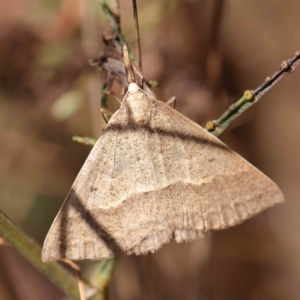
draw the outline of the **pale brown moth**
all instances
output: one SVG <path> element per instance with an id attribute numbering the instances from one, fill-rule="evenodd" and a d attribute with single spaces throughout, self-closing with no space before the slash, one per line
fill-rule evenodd
<path id="1" fill-rule="evenodd" d="M 129 60 L 125 55 L 125 62 L 129 80 L 128 90 L 119 109 L 111 118 L 103 134 L 99 139 L 85 162 L 49 232 L 44 244 L 42 257 L 43 261 L 58 260 L 64 258 L 75 260 L 87 259 L 98 260 L 110 258 L 121 253 L 137 255 L 155 251 L 173 239 L 177 242 L 187 242 L 203 236 L 205 232 L 227 228 L 238 224 L 276 203 L 283 202 L 284 198 L 276 184 L 219 140 L 201 127 L 166 104 L 153 99 L 135 83 Z"/>

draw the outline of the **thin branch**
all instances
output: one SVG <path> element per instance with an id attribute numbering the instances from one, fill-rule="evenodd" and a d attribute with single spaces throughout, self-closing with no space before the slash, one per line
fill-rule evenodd
<path id="1" fill-rule="evenodd" d="M 217 48 L 219 43 L 219 37 L 221 29 L 221 25 L 224 9 L 224 1 L 226 0 L 215 0 L 214 3 L 213 14 L 211 24 L 210 43 L 210 48 L 213 49 Z"/>
<path id="2" fill-rule="evenodd" d="M 139 26 L 138 17 L 137 4 L 136 0 L 132 0 L 133 8 L 133 14 L 135 25 L 136 34 L 137 38 L 138 50 L 138 64 L 140 69 L 142 69 L 141 45 L 140 38 Z"/>
<path id="3" fill-rule="evenodd" d="M 115 13 L 115 14 L 118 18 L 118 22 L 120 25 L 120 1 L 118 0 L 113 0 L 112 3 L 113 1 L 113 5 Z"/>
<path id="4" fill-rule="evenodd" d="M 87 145 L 92 145 L 92 146 L 96 143 L 96 139 L 89 137 L 82 136 L 76 135 L 72 136 L 71 139 L 72 141 Z"/>
<path id="5" fill-rule="evenodd" d="M 281 64 L 280 69 L 276 72 L 270 77 L 266 78 L 265 82 L 255 90 L 253 92 L 257 101 L 276 84 L 280 81 L 286 76 L 293 72 L 300 62 L 300 51 L 297 51 L 294 57 L 285 61 Z"/>
<path id="6" fill-rule="evenodd" d="M 70 266 L 73 270 L 77 278 L 78 283 L 78 287 L 80 295 L 80 300 L 87 300 L 86 295 L 84 283 L 82 279 L 81 273 L 81 269 L 80 268 L 77 264 L 70 260 L 66 259 L 62 259 L 62 261 Z"/>
<path id="7" fill-rule="evenodd" d="M 32 239 L 28 236 L 0 209 L 0 234 L 10 245 L 14 247 L 29 261 L 40 271 L 44 274 L 57 286 L 62 290 L 65 294 L 73 299 L 80 299 L 78 291 L 77 282 L 76 278 L 73 275 L 57 262 L 43 263 L 41 260 L 41 247 Z"/>
<path id="8" fill-rule="evenodd" d="M 212 135 L 219 136 L 231 123 L 234 120 L 254 104 L 267 92 L 286 76 L 293 72 L 300 62 L 300 51 L 297 51 L 294 57 L 282 63 L 280 69 L 276 72 L 270 77 L 267 77 L 264 83 L 256 89 L 252 91 L 246 91 L 241 99 L 239 99 L 236 103 L 232 104 L 226 112 L 218 119 L 214 121 L 209 121 L 206 126 L 206 128 Z"/>
<path id="9" fill-rule="evenodd" d="M 130 56 L 132 60 L 136 61 L 136 57 L 135 56 L 127 44 L 124 36 L 121 31 L 120 24 L 120 20 L 118 16 L 110 9 L 105 0 L 99 0 L 99 2 L 106 17 L 112 29 L 113 29 L 117 36 L 122 46 L 127 45 Z"/>
<path id="10" fill-rule="evenodd" d="M 205 66 L 205 70 L 204 68 L 206 78 L 213 92 L 215 93 L 219 91 L 221 83 L 222 63 L 222 59 L 219 48 L 219 44 L 221 28 L 221 25 L 224 13 L 225 0 L 214 0 L 214 4 L 210 27 L 209 49 L 206 57 Z"/>
<path id="11" fill-rule="evenodd" d="M 125 43 L 125 39 L 120 29 L 120 24 L 118 16 L 113 12 L 107 4 L 105 0 L 99 0 L 99 2 L 106 17 L 111 27 L 112 27 L 119 39 L 122 43 L 123 44 Z"/>

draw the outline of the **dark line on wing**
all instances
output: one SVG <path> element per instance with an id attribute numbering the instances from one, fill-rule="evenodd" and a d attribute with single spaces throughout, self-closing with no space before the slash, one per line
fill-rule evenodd
<path id="1" fill-rule="evenodd" d="M 103 134 L 104 135 L 112 131 L 124 132 L 125 131 L 135 131 L 143 129 L 151 133 L 156 133 L 156 134 L 179 138 L 179 139 L 187 141 L 192 141 L 198 144 L 208 145 L 222 149 L 227 151 L 231 151 L 227 146 L 217 141 L 217 142 L 196 136 L 183 133 L 175 130 L 173 131 L 169 130 L 169 131 L 154 127 L 152 127 L 148 124 L 142 125 L 135 122 L 132 116 L 132 111 L 128 103 L 124 102 L 122 106 L 118 113 L 121 113 L 122 108 L 128 111 L 121 114 L 123 114 L 128 116 L 127 124 L 117 124 L 117 122 L 111 123 L 108 124 Z M 168 117 L 166 114 L 166 118 Z"/>
<path id="2" fill-rule="evenodd" d="M 82 219 L 95 233 L 106 245 L 110 249 L 114 255 L 119 254 L 123 251 L 121 247 L 117 242 L 114 237 L 109 234 L 103 227 L 95 218 L 90 211 L 86 209 L 77 195 L 74 190 L 71 190 L 67 198 L 67 200 L 64 204 L 61 211 L 62 216 L 60 224 L 60 235 L 59 239 L 60 243 L 59 249 L 61 258 L 66 257 L 66 253 L 68 245 L 67 246 L 68 222 L 68 218 L 67 213 L 71 206 L 79 213 Z M 96 241 L 93 242 L 96 243 Z"/>

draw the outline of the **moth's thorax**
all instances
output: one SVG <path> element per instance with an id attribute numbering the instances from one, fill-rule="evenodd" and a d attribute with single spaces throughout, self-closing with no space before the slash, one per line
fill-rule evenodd
<path id="1" fill-rule="evenodd" d="M 132 82 L 133 83 L 129 83 L 128 88 L 128 92 L 131 93 L 135 93 L 139 91 L 139 88 L 137 84 Z"/>
<path id="2" fill-rule="evenodd" d="M 129 109 L 130 119 L 135 123 L 138 125 L 147 125 L 150 119 L 150 113 L 152 101 L 152 99 L 150 98 L 145 94 L 138 88 L 138 90 L 134 92 L 129 91 L 129 93 L 125 101 L 126 101 L 127 104 Z M 130 89 L 132 84 L 132 82 L 129 86 Z M 132 86 L 133 88 L 136 86 Z M 135 85 L 138 87 L 136 84 Z"/>

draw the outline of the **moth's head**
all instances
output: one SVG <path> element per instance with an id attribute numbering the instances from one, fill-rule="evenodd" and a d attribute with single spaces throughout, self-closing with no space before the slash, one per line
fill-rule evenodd
<path id="1" fill-rule="evenodd" d="M 128 93 L 134 94 L 135 93 L 139 91 L 139 87 L 136 83 L 132 82 L 130 84 L 129 82 L 128 89 Z"/>

